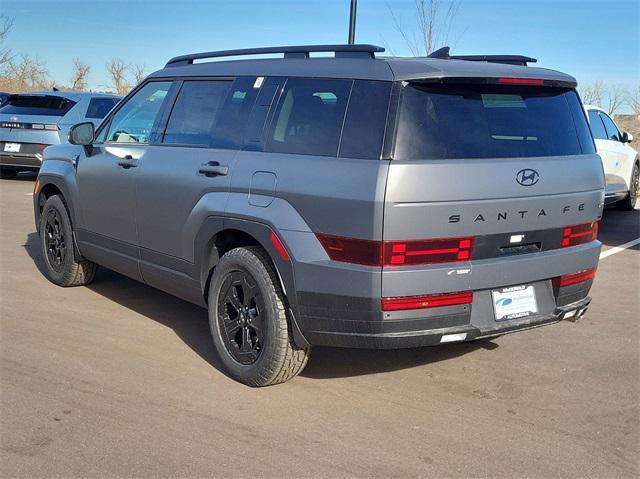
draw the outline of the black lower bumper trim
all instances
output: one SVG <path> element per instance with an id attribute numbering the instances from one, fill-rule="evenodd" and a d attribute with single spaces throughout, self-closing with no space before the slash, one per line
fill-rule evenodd
<path id="1" fill-rule="evenodd" d="M 551 314 L 543 316 L 532 316 L 504 322 L 495 322 L 495 326 L 491 328 L 480 329 L 469 325 L 400 333 L 378 333 L 372 334 L 317 331 L 305 332 L 305 336 L 311 345 L 356 348 L 379 349 L 392 349 L 411 348 L 437 345 L 447 341 L 443 341 L 443 336 L 452 335 L 466 335 L 459 341 L 468 341 L 477 339 L 493 337 L 555 323 L 564 319 L 568 312 L 577 311 L 571 318 L 565 318 L 573 321 L 581 317 L 591 301 L 591 297 L 586 297 L 578 301 L 558 308 Z"/>

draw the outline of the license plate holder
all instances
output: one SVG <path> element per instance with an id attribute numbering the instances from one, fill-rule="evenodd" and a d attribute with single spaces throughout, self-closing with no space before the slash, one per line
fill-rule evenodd
<path id="1" fill-rule="evenodd" d="M 535 293 L 535 289 L 533 285 L 519 285 L 492 291 L 493 304 L 496 321 L 502 321 L 524 317 L 538 313 L 538 308 Z"/>
<path id="2" fill-rule="evenodd" d="M 20 152 L 21 144 L 19 143 L 5 143 L 4 148 L 4 152 L 16 153 Z"/>

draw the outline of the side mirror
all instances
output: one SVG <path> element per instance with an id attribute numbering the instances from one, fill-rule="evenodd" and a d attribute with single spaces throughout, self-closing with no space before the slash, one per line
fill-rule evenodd
<path id="1" fill-rule="evenodd" d="M 633 140 L 633 135 L 625 131 L 625 132 L 622 133 L 621 141 L 624 143 L 631 143 Z"/>
<path id="2" fill-rule="evenodd" d="M 75 125 L 70 129 L 69 134 L 69 141 L 71 144 L 78 145 L 88 146 L 92 144 L 94 140 L 95 132 L 95 128 L 92 122 L 84 122 Z"/>

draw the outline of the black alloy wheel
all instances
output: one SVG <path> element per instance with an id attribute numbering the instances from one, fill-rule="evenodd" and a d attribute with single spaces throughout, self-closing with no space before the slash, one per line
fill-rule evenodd
<path id="1" fill-rule="evenodd" d="M 67 242 L 65 236 L 61 218 L 58 212 L 54 208 L 47 211 L 45 227 L 45 244 L 46 252 L 49 264 L 53 270 L 59 273 L 63 268 L 65 257 L 67 253 Z"/>
<path id="2" fill-rule="evenodd" d="M 243 365 L 249 365 L 255 363 L 260 356 L 265 340 L 266 330 L 263 326 L 263 316 L 264 307 L 262 294 L 255 280 L 247 271 L 232 271 L 227 274 L 223 281 L 218 300 L 218 320 L 223 342 L 227 350 L 233 359 Z"/>

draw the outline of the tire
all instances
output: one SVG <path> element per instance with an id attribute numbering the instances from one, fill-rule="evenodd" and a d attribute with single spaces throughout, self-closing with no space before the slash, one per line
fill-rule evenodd
<path id="1" fill-rule="evenodd" d="M 635 163 L 632 172 L 630 183 L 630 189 L 629 193 L 625 199 L 620 201 L 615 205 L 620 209 L 629 211 L 634 210 L 638 197 L 640 185 L 640 170 L 638 164 L 639 163 Z"/>
<path id="2" fill-rule="evenodd" d="M 40 220 L 39 230 L 42 254 L 44 259 L 46 276 L 51 282 L 64 287 L 79 286 L 88 284 L 93 280 L 97 268 L 96 264 L 88 260 L 76 261 L 74 253 L 73 235 L 70 218 L 62 197 L 56 195 L 48 198 L 44 205 Z"/>
<path id="3" fill-rule="evenodd" d="M 299 374 L 308 362 L 309 350 L 297 347 L 293 340 L 283 293 L 276 273 L 267 254 L 260 247 L 243 247 L 234 249 L 223 255 L 213 273 L 208 296 L 210 327 L 214 345 L 223 364 L 231 376 L 240 382 L 253 387 L 267 386 L 285 382 Z"/>
<path id="4" fill-rule="evenodd" d="M 5 179 L 12 179 L 16 177 L 19 172 L 19 170 L 15 168 L 11 167 L 0 167 L 0 178 Z"/>

